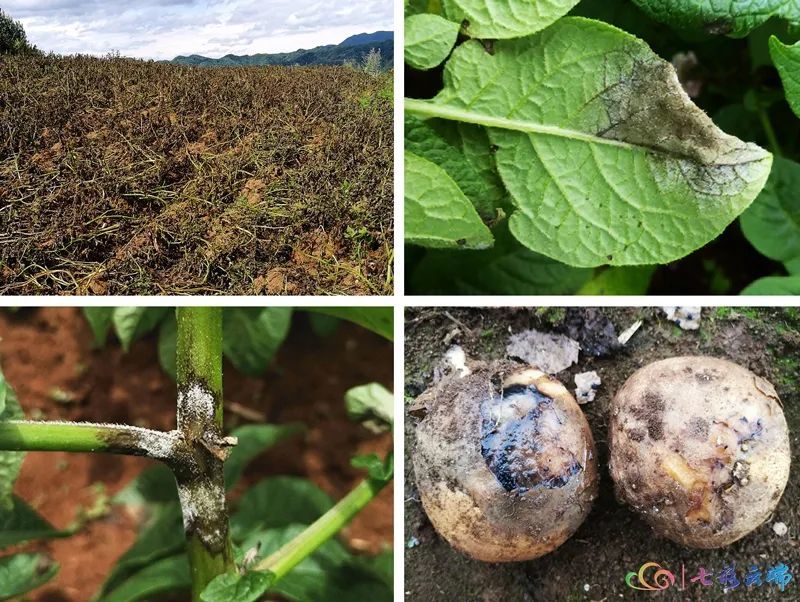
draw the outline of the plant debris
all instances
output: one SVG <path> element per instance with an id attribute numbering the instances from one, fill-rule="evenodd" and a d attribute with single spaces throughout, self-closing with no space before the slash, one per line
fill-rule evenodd
<path id="1" fill-rule="evenodd" d="M 558 334 L 544 333 L 534 330 L 525 330 L 511 336 L 506 347 L 506 352 L 509 357 L 517 358 L 539 369 L 548 374 L 556 374 L 568 368 L 578 361 L 580 346 L 578 342 L 564 335 Z"/>

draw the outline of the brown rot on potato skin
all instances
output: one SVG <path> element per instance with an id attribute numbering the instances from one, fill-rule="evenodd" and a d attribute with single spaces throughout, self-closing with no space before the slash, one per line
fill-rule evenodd
<path id="1" fill-rule="evenodd" d="M 779 501 L 789 477 L 790 455 L 788 429 L 777 393 L 771 384 L 748 370 L 729 361 L 710 357 L 677 357 L 652 363 L 634 373 L 620 389 L 612 402 L 609 429 L 610 471 L 618 498 L 633 507 L 658 535 L 689 547 L 714 548 L 725 546 L 743 537 L 767 520 Z"/>
<path id="2" fill-rule="evenodd" d="M 412 461 L 422 504 L 435 529 L 455 548 L 475 559 L 490 562 L 524 561 L 539 557 L 556 549 L 576 531 L 588 514 L 598 489 L 596 451 L 589 425 L 573 397 L 561 383 L 538 370 L 511 362 L 495 362 L 476 366 L 472 373 L 462 377 L 454 374 L 443 379 L 421 395 L 414 406 L 425 408 L 424 417 L 417 425 Z"/>

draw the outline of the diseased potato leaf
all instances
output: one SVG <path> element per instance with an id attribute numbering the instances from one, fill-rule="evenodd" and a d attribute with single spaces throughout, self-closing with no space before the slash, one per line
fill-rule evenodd
<path id="1" fill-rule="evenodd" d="M 787 263 L 800 257 L 800 164 L 777 156 L 774 162 L 772 171 L 765 187 L 754 202 L 740 218 L 741 227 L 746 238 L 760 253 L 774 260 Z"/>
<path id="2" fill-rule="evenodd" d="M 782 18 L 794 24 L 800 23 L 800 2 L 796 0 L 633 0 L 633 2 L 654 19 L 667 24 L 676 29 L 691 32 L 701 32 L 711 35 L 727 35 L 733 37 L 744 37 L 751 31 L 773 17 Z"/>
<path id="3" fill-rule="evenodd" d="M 769 41 L 769 49 L 772 60 L 780 75 L 783 85 L 787 101 L 796 115 L 800 118 L 800 42 L 790 45 L 783 44 L 777 37 L 772 36 Z"/>
<path id="4" fill-rule="evenodd" d="M 432 101 L 406 100 L 406 110 L 420 117 L 434 117 L 487 126 L 500 175 L 517 208 L 510 218 L 510 231 L 529 249 L 573 266 L 650 265 L 676 260 L 714 239 L 753 201 L 768 177 L 772 156 L 759 147 L 723 133 L 685 94 L 671 65 L 654 54 L 642 41 L 602 22 L 570 17 L 529 38 L 495 42 L 492 55 L 474 40 L 457 47 L 445 68 L 445 89 Z"/>
<path id="5" fill-rule="evenodd" d="M 405 235 L 407 243 L 436 248 L 470 248 L 477 249 L 486 248 L 492 245 L 493 238 L 488 228 L 481 220 L 472 204 L 455 182 L 443 169 L 434 163 L 410 152 L 405 151 Z"/>
<path id="6" fill-rule="evenodd" d="M 474 38 L 498 39 L 513 38 L 533 34 L 545 28 L 568 13 L 580 0 L 441 0 L 446 18 L 462 24 L 466 34 Z"/>
<path id="7" fill-rule="evenodd" d="M 419 14 L 405 18 L 404 51 L 405 62 L 416 69 L 427 70 L 437 66 L 445 60 L 455 44 L 460 28 L 458 24 L 433 14 Z"/>

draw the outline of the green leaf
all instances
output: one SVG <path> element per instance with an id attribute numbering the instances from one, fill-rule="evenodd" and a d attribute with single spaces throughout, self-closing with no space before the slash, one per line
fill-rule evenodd
<path id="1" fill-rule="evenodd" d="M 781 78 L 787 100 L 795 114 L 800 117 L 800 42 L 793 45 L 784 45 L 777 37 L 771 36 L 769 42 L 769 48 L 773 63 L 777 69 Z"/>
<path id="2" fill-rule="evenodd" d="M 406 110 L 421 117 L 438 117 L 487 127 L 496 151 L 497 169 L 517 208 L 509 220 L 512 234 L 531 250 L 577 267 L 660 264 L 678 259 L 716 238 L 753 200 L 766 181 L 773 157 L 763 149 L 725 134 L 685 95 L 673 68 L 634 36 L 600 22 L 568 17 L 532 37 L 496 42 L 492 55 L 473 40 L 456 48 L 445 69 L 445 89 L 432 101 L 406 100 Z"/>
<path id="3" fill-rule="evenodd" d="M 248 489 L 239 501 L 236 512 L 231 519 L 231 535 L 237 542 L 245 539 L 248 533 L 269 528 L 280 527 L 295 523 L 311 523 L 334 505 L 331 498 L 314 484 L 303 478 L 283 476 L 267 478 Z"/>
<path id="4" fill-rule="evenodd" d="M 445 170 L 472 203 L 479 215 L 486 219 L 494 218 L 498 207 L 505 198 L 506 194 L 495 168 L 488 137 L 481 128 L 439 120 L 424 121 L 408 115 L 405 120 L 405 149 L 436 164 Z"/>
<path id="5" fill-rule="evenodd" d="M 61 531 L 56 529 L 27 504 L 24 500 L 16 496 L 12 496 L 12 509 L 0 512 L 0 548 L 6 547 L 38 539 L 47 539 L 71 535 L 70 531 Z"/>
<path id="6" fill-rule="evenodd" d="M 393 393 L 377 382 L 350 388 L 345 394 L 345 401 L 349 417 L 353 420 L 364 422 L 367 427 L 374 432 L 381 432 L 393 427 Z"/>
<path id="7" fill-rule="evenodd" d="M 391 579 L 387 581 L 383 572 L 387 568 L 374 566 L 349 554 L 345 548 L 336 540 L 328 540 L 311 555 L 307 557 L 289 573 L 271 587 L 272 591 L 291 601 L 314 602 L 389 602 L 393 599 Z M 275 528 L 257 532 L 251 532 L 242 547 L 248 549 L 259 546 L 261 556 L 266 557 L 277 551 L 304 531 L 305 526 L 295 524 L 280 528 Z"/>
<path id="8" fill-rule="evenodd" d="M 210 582 L 200 596 L 201 602 L 255 602 L 267 591 L 274 581 L 275 575 L 269 572 L 251 571 L 243 575 L 236 573 L 228 573 L 220 575 Z"/>
<path id="9" fill-rule="evenodd" d="M 428 70 L 438 65 L 446 59 L 456 42 L 460 26 L 458 24 L 433 14 L 419 14 L 405 18 L 404 54 L 406 63 L 417 69 Z"/>
<path id="10" fill-rule="evenodd" d="M 86 319 L 87 320 L 94 335 L 95 341 L 95 345 L 99 348 L 103 347 L 106 342 L 108 334 L 112 324 L 112 319 L 114 308 L 110 307 L 84 307 L 82 310 Z"/>
<path id="11" fill-rule="evenodd" d="M 303 309 L 308 312 L 318 313 L 332 316 L 352 322 L 377 334 L 390 341 L 393 339 L 394 311 L 392 307 L 308 307 Z"/>
<path id="12" fill-rule="evenodd" d="M 113 310 L 112 321 L 116 334 L 120 341 L 124 350 L 128 351 L 132 343 L 150 332 L 154 329 L 169 310 L 162 307 L 118 307 Z"/>
<path id="13" fill-rule="evenodd" d="M 152 600 L 158 596 L 169 593 L 187 592 L 191 587 L 191 583 L 188 560 L 185 554 L 181 554 L 163 559 L 147 566 L 123 582 L 115 589 L 99 598 L 98 602 L 136 602 L 140 600 Z"/>
<path id="14" fill-rule="evenodd" d="M 177 322 L 174 313 L 170 313 L 162 322 L 159 330 L 158 345 L 158 352 L 159 362 L 163 370 L 174 380 L 176 380 L 177 365 L 176 362 L 177 338 Z"/>
<path id="15" fill-rule="evenodd" d="M 12 495 L 13 486 L 19 472 L 24 456 L 24 452 L 10 451 L 0 451 L 0 512 L 10 512 L 14 506 Z M 18 401 L 16 394 L 11 386 L 6 381 L 2 371 L 0 371 L 0 396 L 3 400 L 3 408 L 0 412 L 0 421 L 25 418 Z"/>
<path id="16" fill-rule="evenodd" d="M 676 29 L 688 32 L 701 32 L 711 35 L 726 35 L 737 38 L 745 36 L 751 31 L 773 17 L 783 18 L 793 23 L 800 23 L 800 4 L 795 0 L 633 0 L 635 4 L 655 20 L 668 24 Z"/>
<path id="17" fill-rule="evenodd" d="M 785 266 L 790 275 L 800 275 L 800 256 L 792 259 L 786 262 Z"/>
<path id="18" fill-rule="evenodd" d="M 336 317 L 323 314 L 312 313 L 308 315 L 311 328 L 317 336 L 324 338 L 330 337 L 337 332 L 341 321 Z"/>
<path id="19" fill-rule="evenodd" d="M 223 347 L 225 355 L 240 371 L 252 376 L 258 376 L 264 373 L 270 362 L 288 334 L 291 322 L 292 308 L 271 307 L 269 308 L 225 308 L 223 316 Z"/>
<path id="20" fill-rule="evenodd" d="M 54 577 L 58 570 L 58 565 L 42 554 L 16 554 L 0 558 L 0 600 L 4 600 L 14 598 L 41 586 Z"/>
<path id="21" fill-rule="evenodd" d="M 514 239 L 505 224 L 494 229 L 496 241 L 494 248 L 482 251 L 429 251 L 410 278 L 413 294 L 504 295 L 559 295 L 574 294 L 591 276 L 591 270 L 569 266 L 545 256 L 531 251 Z"/>
<path id="22" fill-rule="evenodd" d="M 385 460 L 380 458 L 377 454 L 372 453 L 368 455 L 359 455 L 351 459 L 351 464 L 354 468 L 367 470 L 369 478 L 374 481 L 387 482 L 393 478 L 394 465 L 393 454 L 389 453 Z"/>
<path id="23" fill-rule="evenodd" d="M 246 425 L 234 430 L 231 434 L 238 438 L 238 443 L 232 450 L 230 455 L 224 464 L 225 481 L 228 489 L 232 488 L 238 481 L 249 463 L 259 455 L 284 439 L 302 432 L 303 426 L 298 424 L 276 425 L 264 425 Z"/>
<path id="24" fill-rule="evenodd" d="M 631 267 L 613 267 L 604 269 L 581 288 L 578 295 L 645 295 L 657 266 L 633 266 Z"/>
<path id="25" fill-rule="evenodd" d="M 101 593 L 105 594 L 114 590 L 138 572 L 157 561 L 175 554 L 184 549 L 186 544 L 183 527 L 181 507 L 176 503 L 157 509 L 154 518 L 139 534 L 135 542 L 116 563 L 102 588 Z"/>
<path id="26" fill-rule="evenodd" d="M 800 295 L 800 276 L 775 276 L 773 277 L 767 277 L 759 279 L 749 285 L 742 291 L 741 295 L 759 295 L 763 296 L 770 295 Z"/>
<path id="27" fill-rule="evenodd" d="M 448 19 L 464 24 L 465 33 L 471 37 L 496 39 L 520 37 L 535 33 L 547 27 L 566 14 L 577 4 L 580 0 L 442 0 L 445 15 Z"/>
<path id="28" fill-rule="evenodd" d="M 178 501 L 177 488 L 174 475 L 169 468 L 162 464 L 158 465 L 143 471 L 122 490 L 113 497 L 115 503 L 127 505 L 145 507 L 171 504 Z"/>
<path id="29" fill-rule="evenodd" d="M 748 241 L 762 254 L 777 261 L 788 262 L 800 257 L 800 164 L 776 156 L 772 171 L 765 187 L 755 201 L 741 217 L 740 221 L 743 232 Z"/>
<path id="30" fill-rule="evenodd" d="M 439 166 L 428 160 L 406 151 L 405 156 L 405 242 L 433 248 L 456 248 L 479 249 L 490 247 L 493 243 L 493 238 L 488 228 L 481 220 L 473 205 L 450 176 Z"/>

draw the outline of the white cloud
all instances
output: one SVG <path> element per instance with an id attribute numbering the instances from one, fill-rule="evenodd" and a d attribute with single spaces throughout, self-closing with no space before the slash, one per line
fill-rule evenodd
<path id="1" fill-rule="evenodd" d="M 230 53 L 243 54 L 285 52 L 327 44 L 336 44 L 352 34 L 393 28 L 393 0 L 352 0 L 343 6 L 342 0 L 133 0 L 5 0 L 3 10 L 13 18 L 22 22 L 30 41 L 43 50 L 66 54 L 76 53 L 102 55 L 112 51 L 139 58 L 170 59 L 179 54 L 199 54 L 216 57 Z"/>

